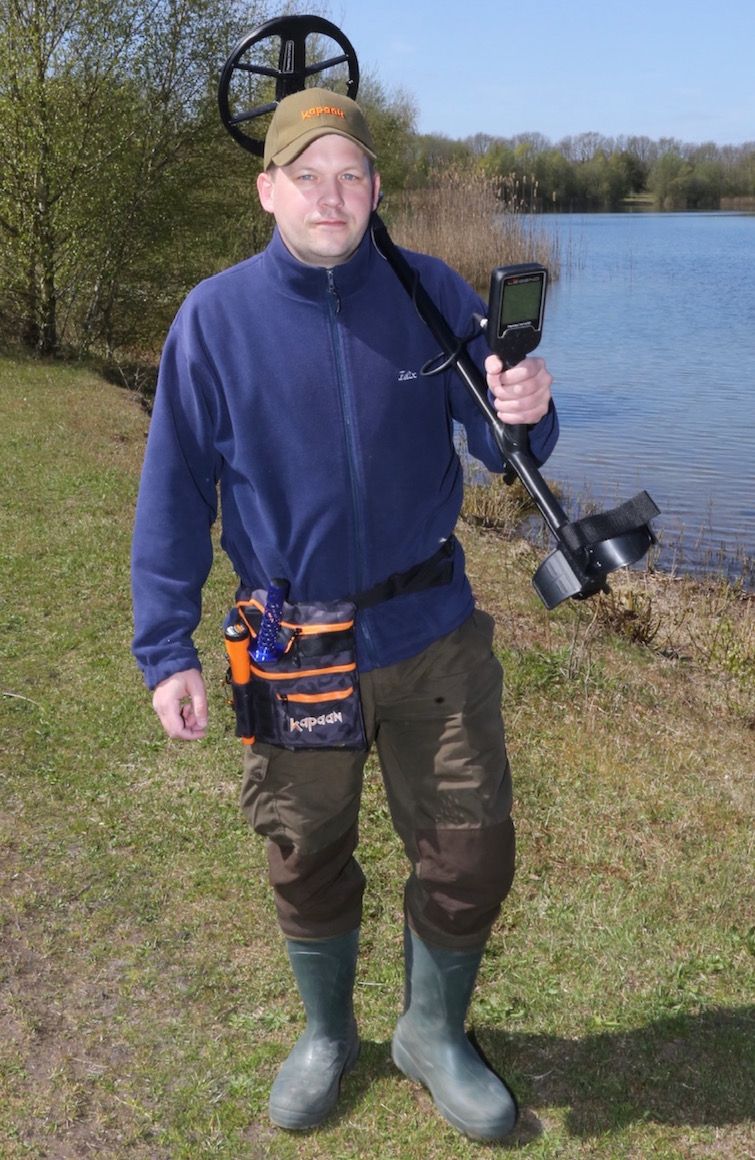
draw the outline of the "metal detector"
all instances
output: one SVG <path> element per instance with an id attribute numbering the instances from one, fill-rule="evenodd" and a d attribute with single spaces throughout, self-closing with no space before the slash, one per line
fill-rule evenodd
<path id="1" fill-rule="evenodd" d="M 219 103 L 221 119 L 227 130 L 241 146 L 261 158 L 264 153 L 264 131 L 260 138 L 247 129 L 248 123 L 272 115 L 278 103 L 288 95 L 305 89 L 314 77 L 318 86 L 341 91 L 352 100 L 356 98 L 359 82 L 358 60 L 353 47 L 338 27 L 321 17 L 308 15 L 290 15 L 269 20 L 241 38 L 234 47 L 222 70 L 219 83 Z M 329 42 L 335 42 L 336 52 L 314 59 L 314 54 L 325 48 Z"/>
<path id="2" fill-rule="evenodd" d="M 467 340 L 456 336 L 420 281 L 419 276 L 393 242 L 377 212 L 370 223 L 376 246 L 391 266 L 424 321 L 442 348 L 443 367 L 454 367 L 485 416 L 503 459 L 505 480 L 519 479 L 537 506 L 557 544 L 533 576 L 533 586 L 548 610 L 569 598 L 583 599 L 607 588 L 606 577 L 611 571 L 639 562 L 656 541 L 650 522 L 660 511 L 645 490 L 613 509 L 571 521 L 541 475 L 530 450 L 526 426 L 502 424 L 490 400 L 485 376 L 466 350 Z M 354 99 L 358 91 L 359 73 L 355 50 L 337 26 L 317 16 L 297 15 L 276 18 L 261 25 L 237 42 L 222 71 L 219 86 L 220 116 L 226 128 L 240 145 L 260 158 L 264 152 L 264 135 L 254 136 L 249 123 L 271 115 L 282 98 L 307 87 L 312 77 L 318 86 L 335 89 Z M 487 319 L 479 320 L 491 347 L 509 367 L 515 365 L 540 343 L 547 282 L 546 268 L 533 263 L 493 270 Z"/>

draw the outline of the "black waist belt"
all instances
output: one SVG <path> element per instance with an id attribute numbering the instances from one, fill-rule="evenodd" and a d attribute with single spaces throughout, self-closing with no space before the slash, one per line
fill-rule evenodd
<path id="1" fill-rule="evenodd" d="M 420 563 L 402 572 L 394 573 L 385 580 L 350 598 L 359 610 L 371 607 L 400 595 L 406 595 L 450 583 L 453 571 L 453 559 L 456 543 L 455 538 L 452 534 L 433 555 Z"/>
<path id="2" fill-rule="evenodd" d="M 457 541 L 452 534 L 432 556 L 404 571 L 395 573 L 361 593 L 343 598 L 350 600 L 356 606 L 357 610 L 369 608 L 400 595 L 407 595 L 450 583 L 453 572 L 453 558 Z M 248 586 L 241 586 L 238 590 L 236 596 L 237 601 L 249 601 L 254 590 Z"/>

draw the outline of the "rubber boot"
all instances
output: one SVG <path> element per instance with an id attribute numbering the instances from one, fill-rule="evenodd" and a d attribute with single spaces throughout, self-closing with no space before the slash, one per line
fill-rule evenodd
<path id="1" fill-rule="evenodd" d="M 407 1076 L 428 1088 L 437 1108 L 446 1120 L 467 1136 L 481 1140 L 499 1140 L 509 1134 L 515 1125 L 518 1114 L 516 1100 L 505 1084 L 488 1066 L 465 1033 L 465 1019 L 482 955 L 482 949 L 456 951 L 426 944 L 408 929 L 405 934 L 406 985 L 406 1009 L 398 1022 L 392 1043 L 392 1058 L 397 1067 Z"/>
<path id="2" fill-rule="evenodd" d="M 339 1093 L 342 1076 L 354 1066 L 359 1052 L 359 1041 L 353 1011 L 353 991 L 358 951 L 359 932 L 355 930 L 342 936 L 323 940 L 286 940 L 288 955 L 307 1016 L 305 1031 L 282 1066 L 272 1086 L 269 1103 L 269 1114 L 274 1124 L 287 1129 L 303 1130 L 317 1126 L 335 1106 Z"/>

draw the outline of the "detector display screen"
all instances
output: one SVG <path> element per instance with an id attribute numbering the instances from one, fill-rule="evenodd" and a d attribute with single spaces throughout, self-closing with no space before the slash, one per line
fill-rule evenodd
<path id="1" fill-rule="evenodd" d="M 501 331 L 507 326 L 530 323 L 536 330 L 540 328 L 543 287 L 543 276 L 538 274 L 518 279 L 512 279 L 506 282 L 501 305 Z"/>

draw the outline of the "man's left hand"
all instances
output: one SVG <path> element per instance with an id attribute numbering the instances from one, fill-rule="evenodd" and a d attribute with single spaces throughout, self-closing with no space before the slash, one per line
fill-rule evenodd
<path id="1" fill-rule="evenodd" d="M 551 399 L 551 387 L 553 379 L 542 358 L 528 357 L 512 368 L 505 370 L 499 357 L 491 353 L 485 360 L 487 384 L 493 398 L 494 406 L 500 420 L 508 424 L 532 424 L 538 422 L 548 411 Z"/>

